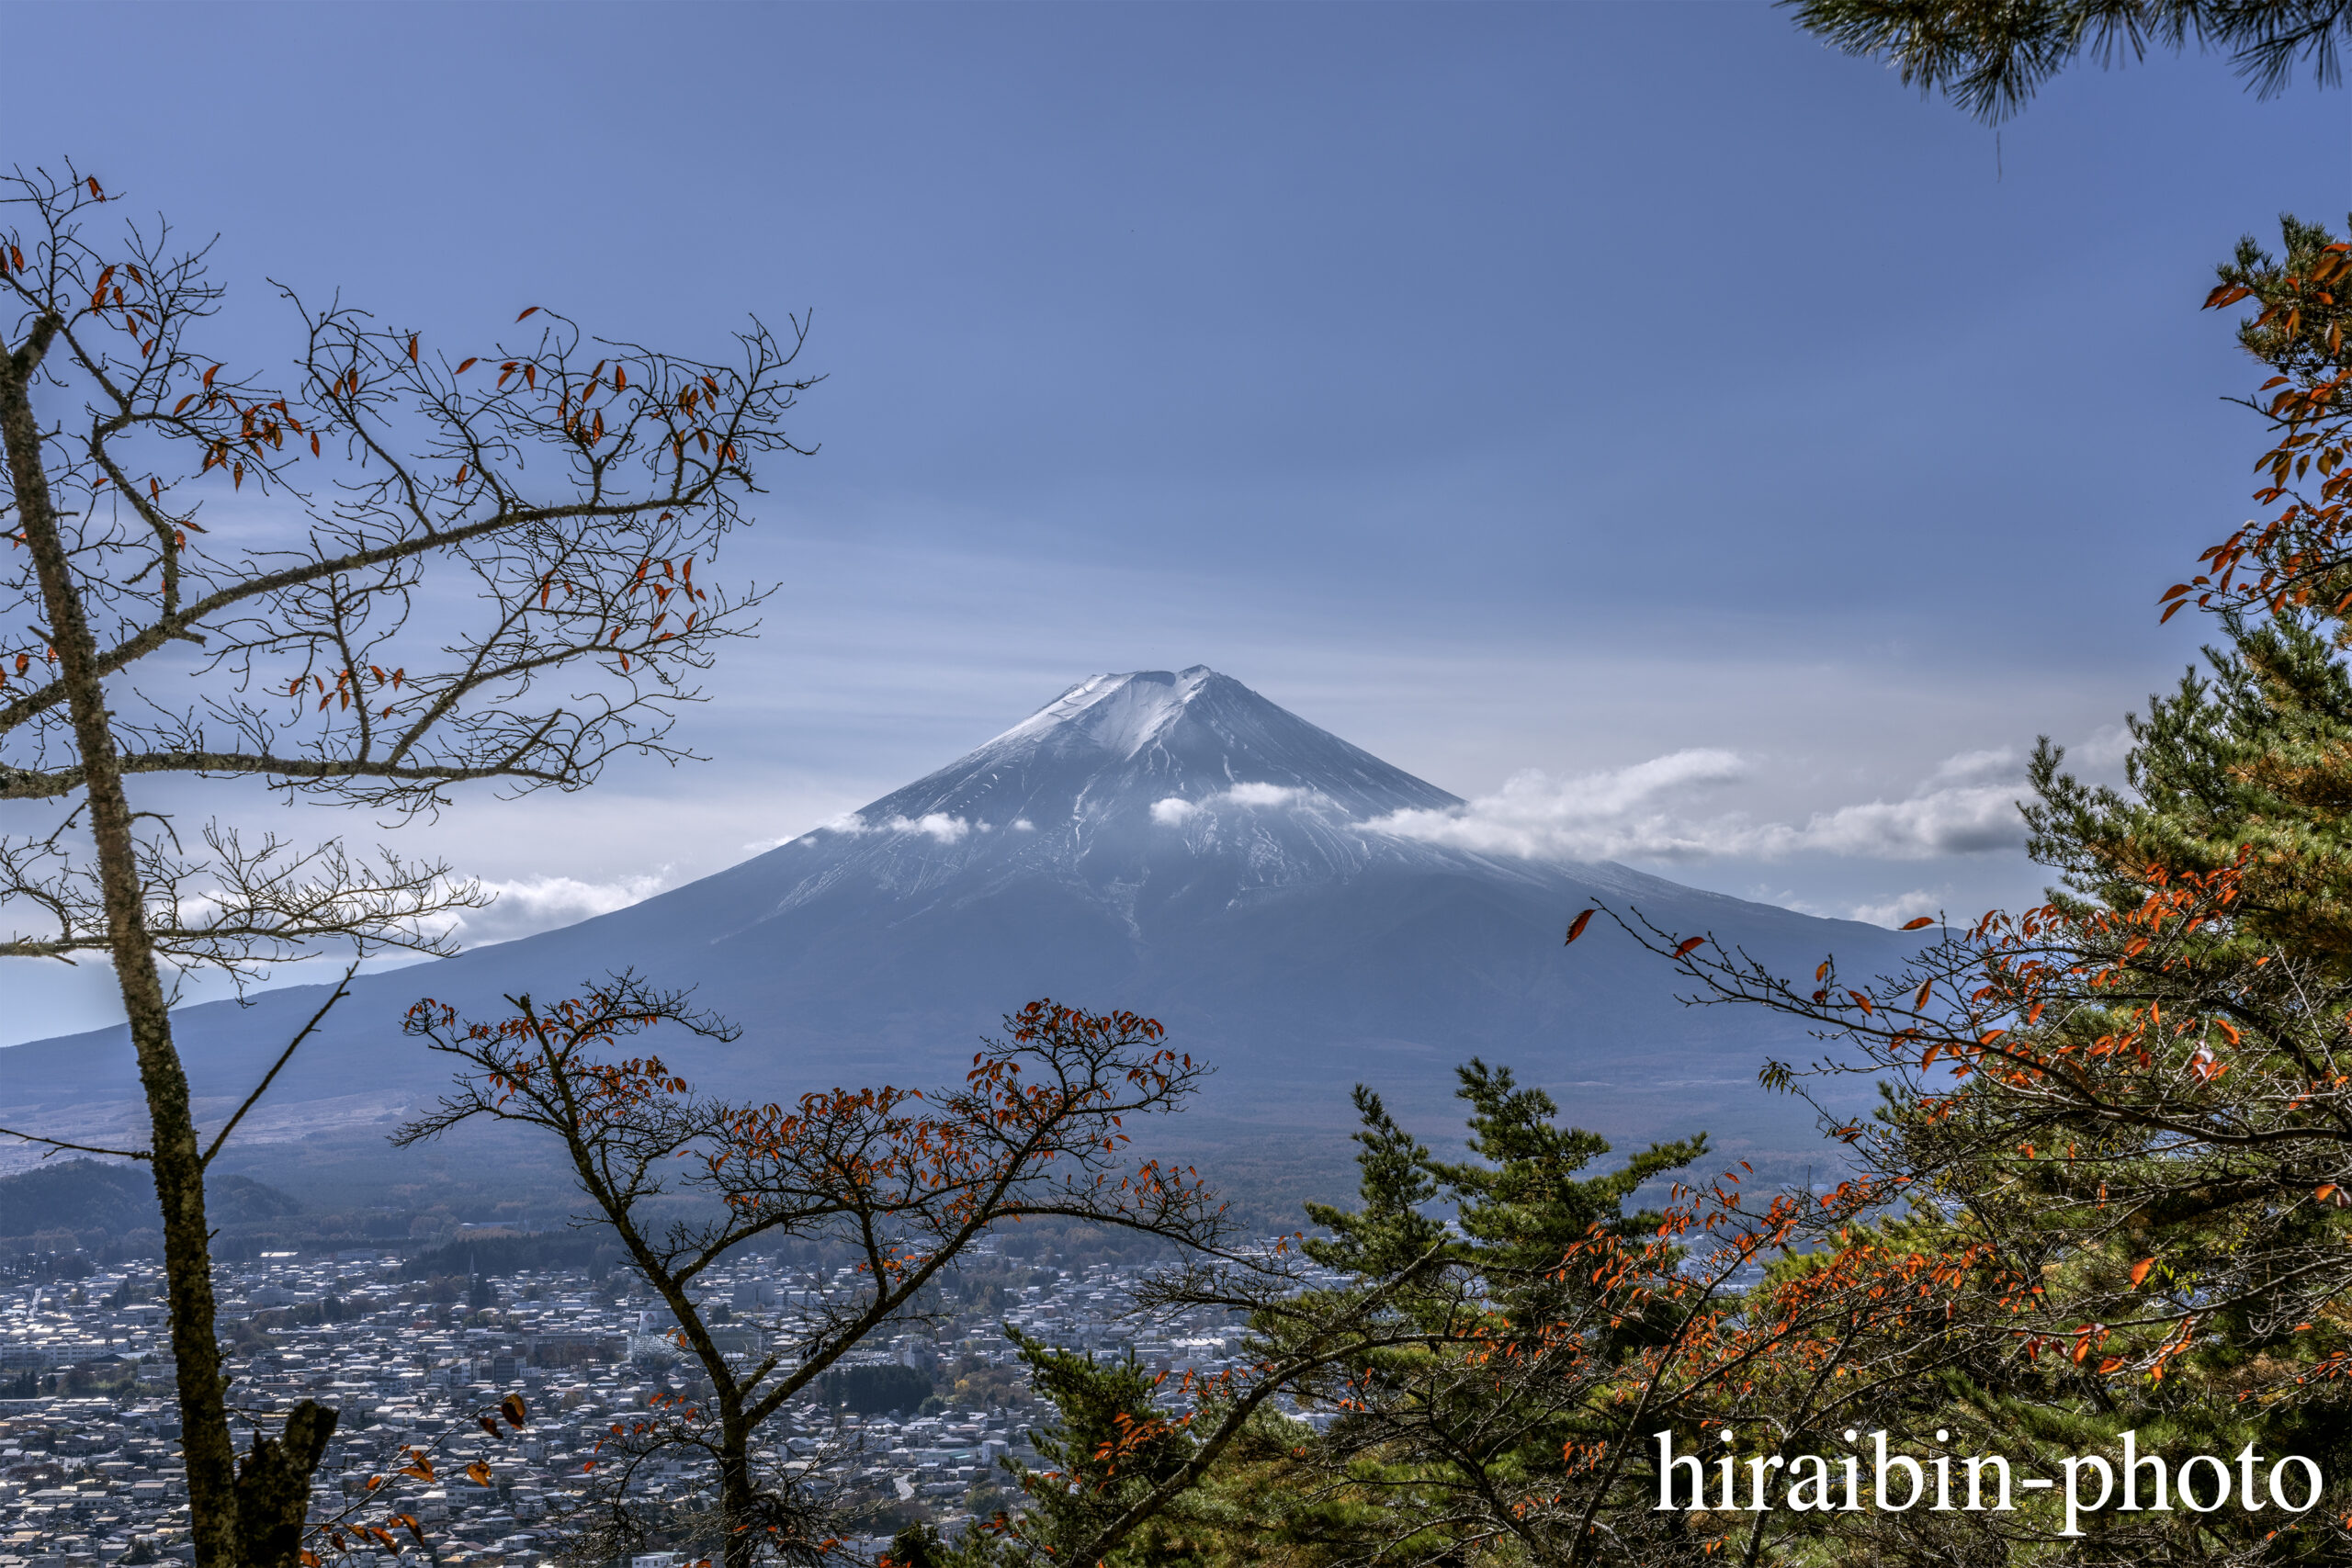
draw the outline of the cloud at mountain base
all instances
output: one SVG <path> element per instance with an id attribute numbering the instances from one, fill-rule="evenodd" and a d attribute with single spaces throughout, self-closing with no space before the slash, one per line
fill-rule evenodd
<path id="1" fill-rule="evenodd" d="M 483 890 L 494 896 L 488 907 L 468 912 L 456 923 L 454 933 L 459 943 L 469 948 L 506 941 L 568 925 L 626 908 L 664 889 L 668 880 L 666 871 L 602 882 L 586 882 L 558 875 L 481 884 Z"/>
<path id="2" fill-rule="evenodd" d="M 1897 927 L 1918 916 L 1941 916 L 1948 913 L 1948 900 L 1941 893 L 1924 889 L 1915 889 L 1880 899 L 1858 903 L 1844 912 L 1848 918 L 1884 927 Z"/>

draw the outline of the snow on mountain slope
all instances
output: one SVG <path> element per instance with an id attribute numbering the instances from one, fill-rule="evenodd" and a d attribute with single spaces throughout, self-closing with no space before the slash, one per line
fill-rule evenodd
<path id="1" fill-rule="evenodd" d="M 1476 1053 L 1552 1087 L 1579 1122 L 1621 1138 L 1712 1129 L 1736 1149 L 1792 1149 L 1814 1142 L 1808 1113 L 1754 1087 L 1759 1058 L 1798 1043 L 1771 1018 L 1679 1007 L 1665 968 L 1603 930 L 1563 953 L 1560 928 L 1591 900 L 1635 905 L 1668 929 L 1742 942 L 1770 961 L 1808 967 L 1830 948 L 1849 966 L 1896 953 L 1894 933 L 1706 894 L 1614 865 L 1555 865 L 1387 836 L 1367 825 L 1399 809 L 1446 809 L 1459 799 L 1300 718 L 1225 675 L 1199 667 L 1091 677 L 957 761 L 839 820 L 713 876 L 582 924 L 361 982 L 272 1095 L 283 1105 L 349 1096 L 361 1083 L 412 1100 L 438 1081 L 437 1063 L 396 1036 L 400 1010 L 422 994 L 485 1010 L 521 989 L 547 998 L 622 966 L 684 986 L 743 1027 L 741 1041 L 681 1064 L 706 1084 L 771 1099 L 842 1082 L 932 1080 L 957 1070 L 995 1019 L 1035 996 L 1159 1015 L 1183 1046 L 1220 1067 L 1197 1122 L 1253 1135 L 1344 1122 L 1348 1083 L 1363 1078 L 1417 1114 L 1445 1111 L 1453 1065 Z M 179 1032 L 200 1092 L 226 1093 L 255 1071 L 318 1002 L 314 987 L 184 1012 Z M 128 1045 L 104 1032 L 0 1052 L 0 1108 L 87 1102 L 129 1093 Z"/>

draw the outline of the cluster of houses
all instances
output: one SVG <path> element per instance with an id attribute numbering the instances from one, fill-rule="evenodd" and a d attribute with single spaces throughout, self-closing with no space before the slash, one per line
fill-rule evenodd
<path id="1" fill-rule="evenodd" d="M 372 1529 L 389 1529 L 412 1557 L 421 1530 L 441 1568 L 526 1568 L 560 1552 L 594 1486 L 614 1477 L 626 1433 L 688 1409 L 708 1388 L 672 1337 L 669 1313 L 623 1276 L 549 1269 L 459 1280 L 406 1278 L 399 1257 L 365 1249 L 318 1256 L 282 1252 L 220 1267 L 217 1281 L 241 1438 L 308 1398 L 342 1412 L 312 1506 L 321 1557 L 359 1568 L 390 1568 L 393 1558 Z M 842 1501 L 855 1549 L 877 1552 L 895 1528 L 923 1520 L 948 1529 L 1018 1496 L 1001 1461 L 1035 1461 L 1029 1432 L 1048 1413 L 1030 1400 L 1002 1323 L 1055 1345 L 1136 1356 L 1158 1369 L 1219 1371 L 1239 1348 L 1228 1324 L 1146 1322 L 1128 1315 L 1139 1266 L 1022 1269 L 981 1306 L 944 1309 L 909 1331 L 863 1344 L 842 1367 L 902 1366 L 923 1375 L 865 1385 L 903 1389 L 912 1408 L 860 1408 L 827 1398 L 842 1382 L 813 1386 L 763 1428 L 757 1464 Z M 89 1568 L 192 1559 L 170 1348 L 152 1263 L 16 1283 L 0 1306 L 0 1568 Z M 857 1288 L 857 1278 L 752 1259 L 707 1279 L 704 1301 L 729 1359 L 754 1359 L 790 1341 L 792 1325 Z M 629 1493 L 672 1545 L 691 1553 L 695 1517 L 714 1498 L 709 1464 L 692 1449 L 671 1449 L 628 1463 Z M 639 1550 L 639 1568 L 670 1568 L 667 1551 Z"/>

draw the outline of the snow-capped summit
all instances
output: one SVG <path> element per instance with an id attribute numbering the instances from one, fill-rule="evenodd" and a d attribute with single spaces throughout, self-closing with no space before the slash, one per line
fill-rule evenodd
<path id="1" fill-rule="evenodd" d="M 752 863 L 779 896 L 765 919 L 837 897 L 844 885 L 868 886 L 899 899 L 993 899 L 1008 877 L 1051 884 L 1100 907 L 1139 939 L 1148 912 L 1171 897 L 1241 901 L 1272 888 L 1351 878 L 1375 863 L 1461 856 L 1366 831 L 1365 825 L 1395 810 L 1459 805 L 1457 798 L 1318 728 L 1204 665 L 1180 671 L 1094 675 L 956 761 Z"/>
<path id="2" fill-rule="evenodd" d="M 1183 717 L 1194 696 L 1214 683 L 1223 683 L 1255 697 L 1203 664 L 1171 675 L 1164 671 L 1137 671 L 1122 674 L 1098 674 L 1078 683 L 976 752 L 998 752 L 1051 736 L 1068 741 L 1080 737 L 1121 758 L 1132 756 Z"/>
<path id="3" fill-rule="evenodd" d="M 1272 703 L 1238 682 L 1200 664 L 1177 673 L 1151 671 L 1091 676 L 965 756 L 854 814 L 863 829 L 943 814 L 971 825 L 996 828 L 1138 804 L 1144 809 L 1169 797 L 1196 802 L 1252 785 L 1313 795 L 1366 818 L 1397 809 L 1457 805 L 1456 797 L 1378 759 Z"/>

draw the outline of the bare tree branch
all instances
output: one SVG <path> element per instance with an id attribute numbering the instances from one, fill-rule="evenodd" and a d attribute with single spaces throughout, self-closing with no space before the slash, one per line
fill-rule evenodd
<path id="1" fill-rule="evenodd" d="M 0 1128 L 0 1135 L 14 1137 L 26 1142 L 49 1145 L 54 1151 L 72 1151 L 110 1156 L 137 1160 L 152 1159 L 152 1150 L 123 1150 L 86 1145 L 47 1137 L 6 1128 Z"/>
<path id="2" fill-rule="evenodd" d="M 345 972 L 333 993 L 299 1031 L 205 1150 L 200 1162 L 208 1168 L 243 1117 L 258 1102 L 275 1078 L 334 1006 L 348 996 L 348 985 L 359 967 L 356 960 Z"/>
<path id="3" fill-rule="evenodd" d="M 57 804 L 62 820 L 0 839 L 0 906 L 24 928 L 0 935 L 0 957 L 107 955 L 120 990 L 152 1124 L 196 1551 L 199 1568 L 296 1568 L 302 1506 L 329 1419 L 307 1402 L 241 1480 L 222 1396 L 203 1188 L 206 1167 L 311 1030 L 304 1030 L 208 1148 L 201 1146 L 172 1028 L 169 969 L 210 965 L 243 986 L 322 948 L 449 952 L 451 916 L 484 901 L 472 882 L 388 852 L 365 863 L 332 839 L 305 849 L 265 834 L 250 845 L 217 818 L 188 833 L 130 794 L 164 776 L 245 784 L 406 818 L 438 810 L 457 784 L 490 783 L 512 793 L 586 787 L 616 756 L 692 757 L 673 729 L 721 644 L 752 634 L 767 587 L 718 575 L 722 544 L 748 517 L 766 461 L 800 453 L 783 423 L 812 379 L 795 371 L 806 322 L 779 334 L 753 317 L 708 359 L 594 337 L 557 312 L 526 308 L 529 336 L 457 357 L 334 297 L 314 304 L 280 287 L 294 342 L 283 378 L 216 359 L 198 342 L 223 292 L 165 222 L 101 226 L 102 184 L 71 164 L 0 174 L 0 801 Z M 207 515 L 232 502 L 238 526 L 215 531 Z"/>

